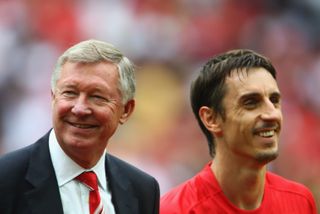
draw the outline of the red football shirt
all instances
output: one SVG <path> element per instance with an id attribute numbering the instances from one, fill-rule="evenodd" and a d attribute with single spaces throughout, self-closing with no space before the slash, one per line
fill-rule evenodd
<path id="1" fill-rule="evenodd" d="M 210 167 L 209 163 L 202 171 L 192 178 L 165 194 L 161 199 L 160 210 L 160 214 L 229 214 L 233 213 L 242 214 L 315 214 L 317 213 L 314 199 L 310 191 L 305 186 L 285 179 L 270 172 L 267 172 L 264 196 L 260 207 L 254 210 L 244 210 L 240 209 L 231 203 L 224 195 Z"/>

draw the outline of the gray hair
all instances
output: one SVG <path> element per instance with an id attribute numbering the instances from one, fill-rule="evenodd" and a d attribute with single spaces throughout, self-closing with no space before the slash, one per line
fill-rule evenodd
<path id="1" fill-rule="evenodd" d="M 134 64 L 117 49 L 112 45 L 108 43 L 96 40 L 86 40 L 75 45 L 66 50 L 58 59 L 54 70 L 52 74 L 51 81 L 51 89 L 54 93 L 56 86 L 57 81 L 60 77 L 62 66 L 67 62 L 78 63 L 76 62 L 85 63 L 94 63 L 101 62 L 105 61 L 113 63 L 117 65 L 120 78 L 119 83 L 119 88 L 121 92 L 122 96 L 122 102 L 125 103 L 134 98 L 135 90 L 135 77 L 134 72 L 135 68 Z"/>

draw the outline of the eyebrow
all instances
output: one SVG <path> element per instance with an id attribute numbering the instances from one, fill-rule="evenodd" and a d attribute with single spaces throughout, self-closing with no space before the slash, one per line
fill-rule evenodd
<path id="1" fill-rule="evenodd" d="M 275 92 L 271 93 L 271 96 L 278 96 L 276 97 L 281 98 L 281 93 L 279 92 Z"/>
<path id="2" fill-rule="evenodd" d="M 65 88 L 72 88 L 77 86 L 77 84 L 73 82 L 69 83 L 71 82 L 65 81 L 61 83 L 61 86 Z"/>
<path id="3" fill-rule="evenodd" d="M 64 85 L 62 85 L 62 88 L 77 88 L 78 84 L 76 83 L 68 83 Z M 99 92 L 103 92 L 107 90 L 103 88 L 98 86 L 93 86 L 95 87 L 91 88 L 91 91 Z"/>
<path id="4" fill-rule="evenodd" d="M 241 95 L 239 100 L 244 100 L 248 98 L 256 97 L 260 97 L 261 95 L 260 93 L 256 92 L 248 92 L 250 93 L 245 93 Z M 278 96 L 276 97 L 281 98 L 281 96 L 280 92 L 276 91 L 274 92 L 272 92 L 269 96 L 269 97 L 274 96 Z"/>

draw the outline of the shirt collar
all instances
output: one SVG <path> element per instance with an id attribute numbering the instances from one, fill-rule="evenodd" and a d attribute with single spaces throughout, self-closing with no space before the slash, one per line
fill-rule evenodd
<path id="1" fill-rule="evenodd" d="M 80 166 L 69 157 L 62 149 L 60 145 L 57 140 L 54 130 L 50 131 L 49 142 L 49 150 L 51 158 L 57 179 L 58 185 L 60 187 L 71 181 L 76 177 L 82 173 L 86 171 L 94 171 L 98 178 L 99 182 L 99 186 L 105 190 L 107 187 L 107 183 L 105 169 L 105 160 L 106 150 L 102 155 L 96 165 L 89 169 L 86 169 Z"/>

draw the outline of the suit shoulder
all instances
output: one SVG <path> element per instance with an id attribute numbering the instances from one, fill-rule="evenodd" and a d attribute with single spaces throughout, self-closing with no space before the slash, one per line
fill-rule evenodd
<path id="1" fill-rule="evenodd" d="M 4 193 L 10 194 L 8 193 L 13 194 L 16 190 L 18 184 L 22 184 L 25 177 L 26 172 L 27 172 L 34 145 L 32 145 L 6 154 L 1 157 L 0 158 L 0 190 L 3 194 L 2 196 L 0 193 L 0 198 L 2 198 L 1 200 L 5 200 L 4 199 L 1 197 L 7 195 Z"/>
<path id="2" fill-rule="evenodd" d="M 0 176 L 4 174 L 5 171 L 8 172 L 8 170 L 14 170 L 18 168 L 22 168 L 27 166 L 28 161 L 32 153 L 34 146 L 34 144 L 33 144 L 26 147 L 19 149 L 15 151 L 10 152 L 1 156 L 0 159 Z"/>
<path id="3" fill-rule="evenodd" d="M 48 142 L 49 135 L 50 131 L 48 133 L 43 136 L 34 143 L 22 148 L 8 153 L 1 156 L 0 157 L 0 176 L 4 174 L 4 170 L 12 170 L 19 169 L 25 167 L 27 167 L 30 158 L 32 157 L 33 153 L 36 149 L 41 147 L 41 144 L 43 148 L 47 148 L 49 147 L 43 143 Z"/>
<path id="4" fill-rule="evenodd" d="M 135 166 L 131 164 L 112 155 L 108 154 L 107 154 L 106 158 L 107 158 L 108 167 L 112 168 L 114 170 L 121 170 L 121 173 L 125 174 L 131 178 L 143 179 L 148 180 L 155 180 L 154 177 L 153 177 Z"/>

